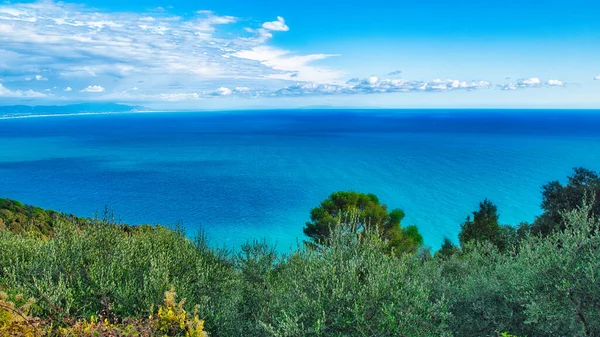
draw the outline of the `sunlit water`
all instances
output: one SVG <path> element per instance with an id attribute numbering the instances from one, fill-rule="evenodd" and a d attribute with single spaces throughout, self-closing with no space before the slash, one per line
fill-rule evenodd
<path id="1" fill-rule="evenodd" d="M 213 245 L 237 247 L 248 239 L 266 238 L 284 252 L 303 239 L 302 230 L 311 209 L 333 191 L 348 190 L 376 193 L 390 208 L 403 208 L 407 215 L 404 223 L 418 225 L 427 245 L 438 247 L 444 235 L 456 238 L 460 224 L 482 199 L 489 198 L 499 206 L 501 222 L 511 224 L 533 220 L 540 211 L 540 187 L 549 180 L 564 179 L 576 165 L 600 170 L 600 113 L 568 111 L 405 111 L 382 110 L 364 111 L 284 111 L 223 113 L 164 113 L 49 117 L 0 120 L 0 196 L 83 216 L 91 216 L 107 204 L 126 223 L 182 224 L 192 236 L 203 228 Z"/>

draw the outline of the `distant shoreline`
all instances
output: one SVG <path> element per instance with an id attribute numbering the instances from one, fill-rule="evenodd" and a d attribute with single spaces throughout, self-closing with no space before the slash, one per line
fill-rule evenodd
<path id="1" fill-rule="evenodd" d="M 19 119 L 31 118 L 54 117 L 80 116 L 93 115 L 109 115 L 126 114 L 149 113 L 154 113 L 167 112 L 165 111 L 157 111 L 149 110 L 147 111 L 124 111 L 116 112 L 87 112 L 65 113 L 57 113 L 35 114 L 24 114 L 4 115 L 0 116 L 0 120 Z"/>

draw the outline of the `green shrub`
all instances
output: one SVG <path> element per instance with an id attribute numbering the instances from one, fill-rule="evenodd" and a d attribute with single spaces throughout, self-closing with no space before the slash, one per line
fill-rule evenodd
<path id="1" fill-rule="evenodd" d="M 449 335 L 446 325 L 447 313 L 445 300 L 431 300 L 426 276 L 419 272 L 416 260 L 411 256 L 400 259 L 384 254 L 387 244 L 376 235 L 369 233 L 361 240 L 354 235 L 349 235 L 338 228 L 333 231 L 327 245 L 320 251 L 301 249 L 293 253 L 282 262 L 275 277 L 269 279 L 271 298 L 268 316 L 264 317 L 263 325 L 269 334 L 275 336 L 438 336 Z"/>
<path id="2" fill-rule="evenodd" d="M 513 273 L 519 276 L 511 280 L 517 290 L 513 297 L 524 305 L 528 324 L 534 326 L 540 335 L 583 336 L 600 336 L 600 221 L 590 213 L 593 203 L 585 203 L 582 207 L 561 214 L 565 222 L 565 230 L 550 234 L 547 238 L 530 237 L 521 244 L 520 251 L 513 267 Z"/>
<path id="3" fill-rule="evenodd" d="M 232 264 L 199 242 L 188 240 L 182 232 L 159 227 L 130 234 L 125 233 L 117 226 L 107 225 L 81 229 L 69 223 L 57 224 L 52 239 L 37 239 L 4 232 L 0 233 L 0 241 L 2 270 L 0 283 L 11 289 L 39 299 L 34 312 L 43 317 L 49 317 L 58 322 L 69 317 L 88 317 L 100 314 L 122 317 L 135 317 L 146 315 L 161 302 L 163 293 L 173 286 L 192 303 L 199 304 L 203 312 L 210 320 L 210 327 L 225 327 L 233 325 L 227 313 L 236 314 L 237 277 Z"/>

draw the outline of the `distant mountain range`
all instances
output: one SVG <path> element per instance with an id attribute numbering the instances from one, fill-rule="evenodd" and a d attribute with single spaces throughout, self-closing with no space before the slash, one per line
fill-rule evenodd
<path id="1" fill-rule="evenodd" d="M 0 115 L 9 115 L 13 114 L 18 115 L 57 114 L 86 113 L 126 112 L 145 111 L 150 111 L 151 109 L 141 106 L 135 106 L 113 103 L 81 103 L 81 104 L 42 106 L 13 105 L 11 106 L 0 106 Z"/>

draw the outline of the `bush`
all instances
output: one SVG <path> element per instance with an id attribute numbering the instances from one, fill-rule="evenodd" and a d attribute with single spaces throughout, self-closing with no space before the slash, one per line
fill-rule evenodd
<path id="1" fill-rule="evenodd" d="M 525 309 L 528 324 L 535 326 L 540 335 L 583 336 L 600 336 L 600 223 L 591 211 L 594 203 L 586 203 L 581 207 L 561 214 L 566 223 L 564 231 L 551 233 L 547 238 L 531 237 L 522 243 L 519 255 L 513 267 L 513 275 L 520 275 L 511 280 L 517 290 L 513 296 L 520 301 Z"/>
<path id="2" fill-rule="evenodd" d="M 369 233 L 361 240 L 337 228 L 333 232 L 326 247 L 320 252 L 309 249 L 299 249 L 282 262 L 276 277 L 270 278 L 271 297 L 268 316 L 262 321 L 266 331 L 273 336 L 414 336 L 449 335 L 446 325 L 447 313 L 444 299 L 431 300 L 427 276 L 419 272 L 416 260 L 411 256 L 400 259 L 383 254 L 387 245 L 375 234 Z"/>
<path id="3" fill-rule="evenodd" d="M 191 316 L 183 307 L 185 300 L 176 303 L 174 288 L 166 292 L 163 305 L 159 306 L 158 311 L 147 318 L 137 319 L 123 319 L 92 316 L 88 319 L 80 319 L 70 324 L 70 326 L 54 328 L 49 322 L 30 317 L 29 312 L 34 300 L 30 299 L 22 304 L 14 304 L 23 301 L 20 295 L 15 296 L 14 302 L 8 300 L 8 295 L 0 291 L 0 336 L 23 337 L 55 336 L 60 337 L 134 336 L 139 337 L 209 337 L 204 330 L 204 321 L 199 319 L 197 309 Z"/>
<path id="4" fill-rule="evenodd" d="M 567 212 L 583 206 L 582 200 L 589 198 L 593 201 L 589 207 L 590 215 L 597 217 L 600 216 L 600 177 L 596 172 L 583 168 L 574 168 L 572 175 L 568 177 L 568 182 L 564 185 L 557 181 L 551 181 L 542 187 L 542 208 L 545 212 L 538 217 L 530 228 L 534 233 L 544 236 L 548 235 L 554 231 L 565 229 L 565 220 L 562 215 Z"/>
<path id="5" fill-rule="evenodd" d="M 39 299 L 34 312 L 40 316 L 50 318 L 60 325 L 63 320 L 73 317 L 89 317 L 100 314 L 106 317 L 137 317 L 149 315 L 152 308 L 160 304 L 164 292 L 174 286 L 182 296 L 199 305 L 202 312 L 210 321 L 206 326 L 214 329 L 223 328 L 227 331 L 237 319 L 227 314 L 235 315 L 238 295 L 237 278 L 233 265 L 218 253 L 209 249 L 201 242 L 188 240 L 181 231 L 168 230 L 162 227 L 126 234 L 117 226 L 108 225 L 84 229 L 80 229 L 69 223 L 58 224 L 53 239 L 39 239 L 0 232 L 1 266 L 0 283 L 13 290 Z"/>
<path id="6" fill-rule="evenodd" d="M 526 318 L 520 302 L 512 298 L 515 290 L 511 283 L 511 277 L 519 277 L 513 273 L 511 255 L 502 253 L 495 245 L 487 242 L 467 244 L 464 254 L 455 253 L 444 259 L 435 259 L 434 263 L 440 266 L 442 278 L 433 284 L 436 296 L 440 298 L 446 298 L 451 315 L 449 320 L 450 330 L 457 336 L 496 336 L 499 331 L 508 331 L 529 336 L 530 328 L 525 324 Z"/>
<path id="7" fill-rule="evenodd" d="M 9 297 L 6 293 L 0 291 L 0 336 L 34 337 L 45 336 L 46 332 L 39 319 L 35 318 L 29 316 L 30 310 L 35 301 L 31 298 L 25 301 L 22 296 L 18 295 L 11 299 Z"/>

